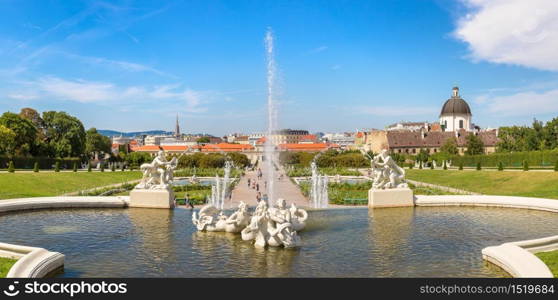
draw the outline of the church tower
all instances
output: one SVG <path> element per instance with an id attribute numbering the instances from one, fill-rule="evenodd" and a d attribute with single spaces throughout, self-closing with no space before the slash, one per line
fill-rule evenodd
<path id="1" fill-rule="evenodd" d="M 470 108 L 468 104 L 459 94 L 459 88 L 455 86 L 452 90 L 452 94 L 451 98 L 446 101 L 443 106 L 440 115 L 440 124 L 444 131 L 457 131 L 463 129 L 467 131 L 472 131 L 472 116 Z"/>
<path id="2" fill-rule="evenodd" d="M 178 114 L 177 114 L 176 118 L 175 133 L 175 137 L 178 138 L 181 136 L 179 123 Z"/>

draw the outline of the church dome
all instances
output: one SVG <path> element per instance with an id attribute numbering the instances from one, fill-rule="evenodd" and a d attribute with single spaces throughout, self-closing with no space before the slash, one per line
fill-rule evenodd
<path id="1" fill-rule="evenodd" d="M 454 86 L 452 97 L 445 102 L 442 108 L 440 116 L 447 115 L 461 114 L 472 115 L 471 111 L 469 106 L 466 101 L 462 99 L 459 95 L 459 88 Z"/>

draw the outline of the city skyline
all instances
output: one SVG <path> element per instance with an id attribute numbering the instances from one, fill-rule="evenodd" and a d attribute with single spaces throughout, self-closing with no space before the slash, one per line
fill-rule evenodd
<path id="1" fill-rule="evenodd" d="M 2 1 L 0 28 L 0 109 L 17 113 L 22 107 L 33 107 L 39 111 L 62 110 L 80 118 L 86 127 L 119 131 L 172 130 L 178 112 L 183 132 L 205 132 L 220 136 L 235 132 L 260 132 L 266 129 L 266 94 L 264 34 L 271 27 L 275 35 L 280 87 L 279 127 L 307 129 L 311 132 L 340 132 L 366 128 L 380 128 L 399 121 L 437 121 L 441 106 L 450 96 L 452 86 L 459 86 L 463 97 L 471 106 L 474 122 L 482 127 L 496 127 L 504 125 L 529 125 L 534 117 L 545 122 L 558 114 L 557 34 L 549 29 L 558 26 L 558 4 L 548 0 L 530 1 L 528 5 L 520 0 L 500 1 L 468 0 L 434 1 L 380 1 L 347 4 L 342 1 L 313 2 L 235 1 L 175 1 L 163 4 L 144 2 L 76 2 Z"/>

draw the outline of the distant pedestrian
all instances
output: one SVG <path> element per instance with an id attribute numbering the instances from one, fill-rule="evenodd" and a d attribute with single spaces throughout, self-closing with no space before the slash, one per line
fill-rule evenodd
<path id="1" fill-rule="evenodd" d="M 187 192 L 185 195 L 185 205 L 190 206 L 190 209 L 194 209 L 194 206 L 191 201 L 189 197 L 189 195 Z"/>
<path id="2" fill-rule="evenodd" d="M 249 179 L 248 177 L 248 187 L 250 187 L 251 181 L 250 177 Z"/>
<path id="3" fill-rule="evenodd" d="M 256 186 L 256 191 L 259 191 L 259 183 L 257 183 Z"/>
<path id="4" fill-rule="evenodd" d="M 261 200 L 261 193 L 258 192 L 256 196 L 257 203 L 259 203 Z"/>

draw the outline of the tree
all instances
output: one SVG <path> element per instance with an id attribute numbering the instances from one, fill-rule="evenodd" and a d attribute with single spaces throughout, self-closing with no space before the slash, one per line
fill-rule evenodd
<path id="1" fill-rule="evenodd" d="M 498 164 L 498 171 L 503 171 L 504 170 L 504 166 L 502 162 L 500 161 Z"/>
<path id="2" fill-rule="evenodd" d="M 419 162 L 419 169 L 423 169 L 423 162 L 421 159 Z"/>
<path id="3" fill-rule="evenodd" d="M 112 145 L 111 139 L 97 132 L 96 128 L 91 128 L 86 132 L 85 145 L 85 153 L 88 155 L 94 156 L 95 153 L 110 153 Z"/>
<path id="4" fill-rule="evenodd" d="M 148 153 L 144 152 L 133 152 L 128 155 L 125 157 L 127 163 L 130 167 L 130 169 L 141 166 L 141 164 L 142 164 L 151 160 L 151 156 Z"/>
<path id="5" fill-rule="evenodd" d="M 45 125 L 46 142 L 51 149 L 56 157 L 77 157 L 83 154 L 85 150 L 85 146 L 86 134 L 83 125 L 80 120 L 63 112 L 49 111 L 43 113 L 43 118 Z"/>
<path id="6" fill-rule="evenodd" d="M 15 171 L 15 167 L 13 161 L 11 161 L 9 162 L 8 171 L 10 173 L 14 173 Z"/>
<path id="7" fill-rule="evenodd" d="M 39 164 L 40 163 L 36 162 L 35 161 L 34 166 L 33 172 L 38 173 L 39 171 Z"/>
<path id="8" fill-rule="evenodd" d="M 0 125 L 0 154 L 3 154 L 14 155 L 14 153 L 16 145 L 16 135 L 11 129 L 4 126 L 5 125 Z"/>
<path id="9" fill-rule="evenodd" d="M 466 137 L 466 145 L 467 149 L 465 153 L 469 155 L 474 155 L 483 154 L 484 152 L 484 145 L 480 137 L 472 133 Z"/>
<path id="10" fill-rule="evenodd" d="M 450 137 L 452 138 L 447 139 L 442 146 L 441 145 L 440 151 L 449 155 L 457 155 L 459 152 L 457 144 L 457 141 L 455 137 Z"/>
<path id="11" fill-rule="evenodd" d="M 430 156 L 427 150 L 425 149 L 420 149 L 419 154 L 418 152 L 416 159 L 422 162 L 427 162 Z"/>
<path id="12" fill-rule="evenodd" d="M 197 144 L 206 144 L 210 143 L 210 138 L 208 137 L 201 137 L 196 140 Z"/>
<path id="13" fill-rule="evenodd" d="M 16 114 L 8 112 L 5 112 L 0 118 L 0 125 L 10 129 L 15 135 L 14 141 L 13 142 L 14 154 L 21 155 L 25 155 L 29 154 L 31 150 L 36 138 L 37 130 L 32 122 Z"/>
<path id="14" fill-rule="evenodd" d="M 250 164 L 250 160 L 248 158 L 245 154 L 236 152 L 232 152 L 227 154 L 228 158 L 233 161 L 234 166 L 240 168 L 244 168 Z"/>

